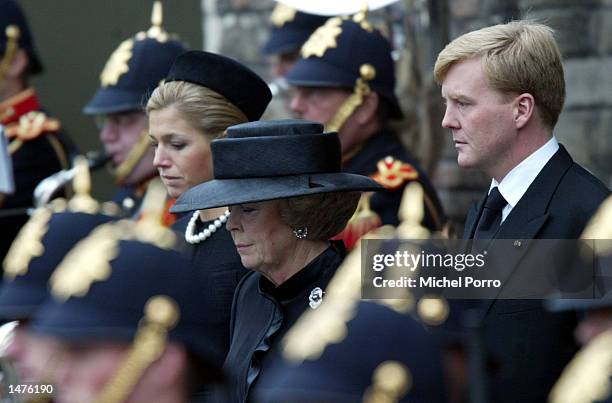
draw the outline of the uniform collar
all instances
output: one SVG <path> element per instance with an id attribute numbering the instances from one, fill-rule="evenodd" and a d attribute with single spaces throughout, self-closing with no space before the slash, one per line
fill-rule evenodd
<path id="1" fill-rule="evenodd" d="M 20 117 L 32 111 L 40 110 L 40 105 L 36 94 L 33 88 L 28 88 L 0 103 L 0 123 L 6 125 L 18 121 Z"/>

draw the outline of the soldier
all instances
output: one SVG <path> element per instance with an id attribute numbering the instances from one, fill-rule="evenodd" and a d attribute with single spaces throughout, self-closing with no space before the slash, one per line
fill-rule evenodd
<path id="1" fill-rule="evenodd" d="M 47 377 L 52 366 L 54 353 L 57 347 L 55 343 L 30 332 L 29 323 L 39 307 L 48 296 L 47 283 L 52 272 L 71 248 L 97 226 L 115 219 L 119 210 L 116 205 L 105 204 L 101 206 L 88 195 L 89 177 L 86 159 L 78 158 L 74 160 L 77 170 L 74 188 L 77 194 L 67 202 L 63 199 L 56 199 L 48 206 L 41 207 L 34 211 L 30 219 L 24 226 L 12 245 L 3 264 L 5 280 L 0 288 L 0 318 L 5 321 L 20 321 L 6 324 L 4 328 L 12 329 L 5 354 L 15 366 L 17 381 L 11 384 L 42 384 L 50 381 Z M 11 368 L 4 365 L 3 370 L 4 379 L 10 374 Z"/>
<path id="2" fill-rule="evenodd" d="M 425 174 L 388 126 L 389 119 L 400 119 L 403 115 L 394 92 L 395 76 L 390 44 L 365 18 L 362 13 L 352 18 L 333 17 L 314 32 L 301 49 L 301 57 L 287 75 L 287 80 L 294 90 L 291 106 L 292 111 L 302 118 L 325 123 L 327 131 L 338 131 L 342 145 L 344 171 L 372 176 L 388 190 L 364 197 L 356 213 L 342 236 L 349 248 L 364 233 L 381 223 L 398 225 L 398 209 L 404 187 L 409 181 L 419 181 L 425 190 L 426 227 L 432 230 L 440 230 L 446 221 L 436 193 Z M 370 207 L 378 216 L 373 215 Z"/>
<path id="3" fill-rule="evenodd" d="M 257 387 L 254 401 L 264 403 L 286 403 L 363 402 L 367 403 L 384 402 L 407 402 L 440 403 L 447 402 L 444 381 L 442 359 L 439 349 L 431 335 L 418 320 L 371 301 L 364 301 L 357 304 L 355 317 L 346 323 L 346 333 L 336 339 L 333 317 L 320 317 L 316 324 L 326 336 L 313 343 L 303 340 L 298 350 L 303 353 L 313 345 L 321 346 L 323 340 L 335 340 L 320 349 L 317 358 L 311 357 L 294 361 L 290 348 L 285 348 L 285 360 L 278 356 L 269 369 L 269 373 Z M 336 321 L 342 314 L 336 313 Z M 291 347 L 285 338 L 285 346 Z"/>
<path id="4" fill-rule="evenodd" d="M 107 153 L 111 155 L 117 184 L 119 188 L 113 199 L 133 214 L 137 213 L 142 198 L 151 179 L 157 176 L 157 171 L 153 165 L 154 151 L 149 145 L 148 132 L 148 119 L 143 111 L 149 96 L 168 72 L 175 58 L 185 51 L 184 45 L 164 31 L 162 27 L 161 2 L 156 2 L 153 9 L 152 26 L 147 32 L 140 32 L 122 42 L 111 55 L 100 76 L 100 88 L 82 111 L 86 114 L 95 115 L 100 129 L 100 138 Z"/>
<path id="5" fill-rule="evenodd" d="M 190 395 L 204 384 L 219 377 L 220 359 L 215 341 L 209 337 L 208 317 L 201 312 L 207 312 L 210 296 L 202 294 L 196 271 L 175 248 L 176 237 L 170 229 L 161 226 L 154 214 L 138 222 L 125 220 L 99 226 L 68 254 L 52 275 L 49 284 L 53 298 L 44 304 L 32 326 L 33 331 L 52 337 L 62 345 L 62 361 L 55 375 L 57 389 L 55 397 L 58 402 L 188 402 Z M 161 185 L 156 191 L 166 194 Z"/>
<path id="6" fill-rule="evenodd" d="M 74 151 L 74 146 L 59 132 L 61 123 L 43 113 L 35 90 L 27 83 L 31 76 L 41 73 L 43 68 L 35 49 L 33 39 L 24 15 L 18 4 L 12 0 L 0 0 L 0 124 L 5 126 L 5 134 L 9 142 L 9 153 L 11 157 L 15 183 L 15 192 L 0 201 L 0 226 L 2 230 L 0 237 L 0 259 L 3 259 L 14 238 L 28 218 L 26 209 L 32 206 L 33 192 L 37 184 L 46 177 L 68 166 L 70 154 Z"/>
<path id="7" fill-rule="evenodd" d="M 269 37 L 262 48 L 263 53 L 273 57 L 272 68 L 272 75 L 276 78 L 283 78 L 299 58 L 300 49 L 304 43 L 317 28 L 325 23 L 328 17 L 310 14 L 298 11 L 291 7 L 278 3 L 274 9 L 270 17 L 271 28 Z"/>

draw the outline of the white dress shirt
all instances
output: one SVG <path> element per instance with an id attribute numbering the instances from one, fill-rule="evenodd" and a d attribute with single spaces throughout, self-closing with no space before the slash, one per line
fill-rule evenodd
<path id="1" fill-rule="evenodd" d="M 499 183 L 493 178 L 488 192 L 494 187 L 499 187 L 497 188 L 508 204 L 502 209 L 502 223 L 506 218 L 514 207 L 520 200 L 540 172 L 557 151 L 559 149 L 559 145 L 554 135 L 550 140 L 512 169 Z"/>

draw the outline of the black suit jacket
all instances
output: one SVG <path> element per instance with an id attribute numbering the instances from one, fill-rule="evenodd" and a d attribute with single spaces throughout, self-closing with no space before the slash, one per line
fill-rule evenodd
<path id="1" fill-rule="evenodd" d="M 510 402 L 545 402 L 548 393 L 567 362 L 571 359 L 577 348 L 573 339 L 576 317 L 575 313 L 552 313 L 545 311 L 540 300 L 507 300 L 498 299 L 485 301 L 483 308 L 482 334 L 485 349 L 489 354 L 489 378 L 487 383 L 488 401 L 497 403 Z M 500 227 L 494 239 L 577 239 L 601 202 L 610 194 L 609 189 L 595 177 L 574 162 L 562 145 L 545 166 Z M 472 239 L 484 205 L 485 197 L 469 212 L 463 238 Z M 529 249 L 528 241 L 504 257 L 511 267 L 517 267 Z"/>

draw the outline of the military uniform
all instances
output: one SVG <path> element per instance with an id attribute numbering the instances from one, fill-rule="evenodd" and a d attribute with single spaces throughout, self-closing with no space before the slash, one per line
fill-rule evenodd
<path id="1" fill-rule="evenodd" d="M 415 181 L 420 182 L 425 191 L 424 209 L 426 213 L 425 226 L 432 231 L 442 230 L 446 219 L 436 193 L 429 180 L 412 156 L 405 150 L 397 137 L 387 127 L 386 116 L 392 119 L 402 118 L 403 114 L 394 92 L 395 76 L 390 43 L 362 16 L 352 17 L 333 17 L 313 33 L 302 47 L 300 58 L 285 77 L 290 85 L 300 87 L 316 87 L 352 89 L 352 93 L 326 124 L 326 129 L 342 133 L 343 126 L 372 91 L 379 95 L 379 110 L 384 109 L 383 118 L 379 119 L 380 130 L 367 136 L 365 140 L 345 152 L 343 171 L 368 175 L 385 187 L 387 191 L 374 195 L 364 195 L 357 212 L 341 236 L 349 248 L 365 233 L 382 224 L 397 224 L 399 204 L 406 184 Z"/>
<path id="2" fill-rule="evenodd" d="M 15 183 L 15 193 L 0 200 L 0 225 L 3 229 L 0 238 L 0 258 L 4 257 L 11 243 L 21 227 L 28 219 L 26 209 L 33 205 L 33 192 L 38 183 L 48 176 L 68 167 L 71 155 L 75 152 L 74 145 L 60 132 L 61 126 L 57 120 L 49 117 L 42 110 L 34 88 L 25 88 L 20 92 L 0 101 L 0 124 L 5 125 L 5 134 L 8 138 Z M 36 74 L 42 72 L 42 65 L 37 57 L 30 32 L 25 17 L 17 4 L 10 0 L 3 0 L 0 4 L 0 52 L 3 68 L 11 63 L 17 51 L 22 50 L 27 53 L 29 62 L 27 70 L 23 77 L 24 81 L 26 74 Z M 5 71 L 0 71 L 0 88 L 5 80 Z"/>

